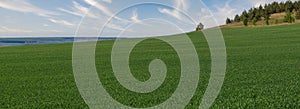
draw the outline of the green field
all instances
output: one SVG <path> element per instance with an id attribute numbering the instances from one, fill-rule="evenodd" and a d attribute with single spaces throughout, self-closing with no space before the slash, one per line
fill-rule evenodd
<path id="1" fill-rule="evenodd" d="M 227 69 L 225 81 L 221 91 L 212 108 L 300 108 L 300 24 L 292 25 L 268 27 L 248 28 L 222 28 L 225 40 L 227 49 Z M 72 67 L 72 44 L 54 44 L 52 45 L 39 45 L 29 46 L 7 47 L 0 48 L 0 108 L 88 108 L 81 97 L 75 83 Z M 168 67 L 168 72 L 166 80 L 162 86 L 154 92 L 146 94 L 139 94 L 127 90 L 119 84 L 112 72 L 110 61 L 111 52 L 113 41 L 106 41 L 97 43 L 96 58 L 96 62 L 99 78 L 113 98 L 122 103 L 130 106 L 139 107 L 145 107 L 154 106 L 162 102 L 170 97 L 175 89 L 180 77 L 180 62 L 176 53 L 172 47 L 166 43 L 156 39 L 148 39 L 137 45 L 131 53 L 130 62 L 130 67 L 134 76 L 141 81 L 146 81 L 150 76 L 148 69 L 149 63 L 154 59 L 162 59 Z M 209 78 L 211 62 L 209 49 L 204 37 L 200 32 L 188 34 L 193 42 L 199 55 L 200 62 L 201 74 L 197 92 L 186 108 L 198 108 L 200 103 L 201 98 L 205 91 Z M 130 39 L 122 41 L 132 41 Z M 172 38 L 172 36 L 167 37 Z"/>

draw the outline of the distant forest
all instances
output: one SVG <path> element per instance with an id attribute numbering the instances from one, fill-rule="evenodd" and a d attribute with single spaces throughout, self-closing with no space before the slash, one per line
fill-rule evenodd
<path id="1" fill-rule="evenodd" d="M 263 5 L 265 6 L 260 5 L 260 6 L 256 8 L 252 8 L 247 11 L 245 9 L 241 15 L 235 15 L 234 19 L 227 18 L 226 20 L 226 24 L 229 24 L 237 22 L 241 22 L 244 24 L 242 25 L 248 26 L 248 22 L 252 22 L 255 26 L 257 21 L 265 21 L 266 25 L 269 25 L 270 16 L 273 14 L 277 13 L 281 13 L 285 12 L 286 14 L 284 17 L 284 22 L 292 23 L 295 22 L 296 19 L 300 19 L 300 0 L 293 2 L 292 1 L 280 2 L 275 2 L 268 4 Z"/>

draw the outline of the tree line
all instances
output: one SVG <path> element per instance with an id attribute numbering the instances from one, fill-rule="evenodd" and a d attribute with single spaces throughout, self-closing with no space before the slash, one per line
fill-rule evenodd
<path id="1" fill-rule="evenodd" d="M 264 20 L 267 26 L 268 24 L 269 26 L 270 17 L 272 14 L 286 12 L 286 14 L 284 17 L 284 22 L 292 23 L 295 22 L 296 19 L 300 19 L 300 0 L 294 2 L 287 0 L 289 1 L 283 2 L 275 2 L 268 4 L 263 5 L 265 6 L 260 5 L 259 7 L 249 9 L 248 11 L 244 10 L 241 15 L 235 15 L 234 19 L 227 18 L 226 20 L 226 24 L 230 24 L 236 22 L 241 22 L 246 26 L 248 26 L 248 23 L 251 22 L 254 24 L 252 25 L 256 25 L 256 22 L 259 21 Z M 276 20 L 276 23 L 278 23 L 278 20 Z"/>

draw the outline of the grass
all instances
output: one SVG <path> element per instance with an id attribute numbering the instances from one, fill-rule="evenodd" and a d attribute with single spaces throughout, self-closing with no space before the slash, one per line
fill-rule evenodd
<path id="1" fill-rule="evenodd" d="M 228 59 L 226 77 L 220 94 L 211 108 L 300 108 L 300 94 L 300 42 L 299 32 L 300 24 L 290 25 L 269 27 L 247 28 L 222 28 L 227 48 Z M 72 71 L 72 44 L 55 44 L 53 45 L 41 45 L 0 48 L 0 108 L 88 108 L 81 97 L 77 88 Z M 132 52 L 130 58 L 130 68 L 134 76 L 141 81 L 146 81 L 150 76 L 148 70 L 148 66 L 151 60 L 158 58 L 164 60 L 168 68 L 167 79 L 159 89 L 151 93 L 145 94 L 141 94 L 129 91 L 120 85 L 114 77 L 110 63 L 110 53 L 113 41 L 106 41 L 97 43 L 96 58 L 96 63 L 99 77 L 105 85 L 105 89 L 108 90 L 114 99 L 124 104 L 136 107 L 147 107 L 157 105 L 170 97 L 176 87 L 180 72 L 180 62 L 176 53 L 172 47 L 164 42 L 156 39 L 148 39 L 137 45 Z M 199 55 L 201 70 L 201 75 L 197 91 L 192 99 L 186 108 L 197 108 L 208 83 L 210 70 L 210 55 L 208 46 L 201 32 L 188 33 L 193 42 Z"/>

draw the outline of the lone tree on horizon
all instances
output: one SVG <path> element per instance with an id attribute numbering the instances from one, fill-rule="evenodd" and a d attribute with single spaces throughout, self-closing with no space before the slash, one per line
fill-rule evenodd
<path id="1" fill-rule="evenodd" d="M 200 31 L 204 29 L 204 25 L 201 23 L 200 22 L 196 28 L 196 31 Z"/>

